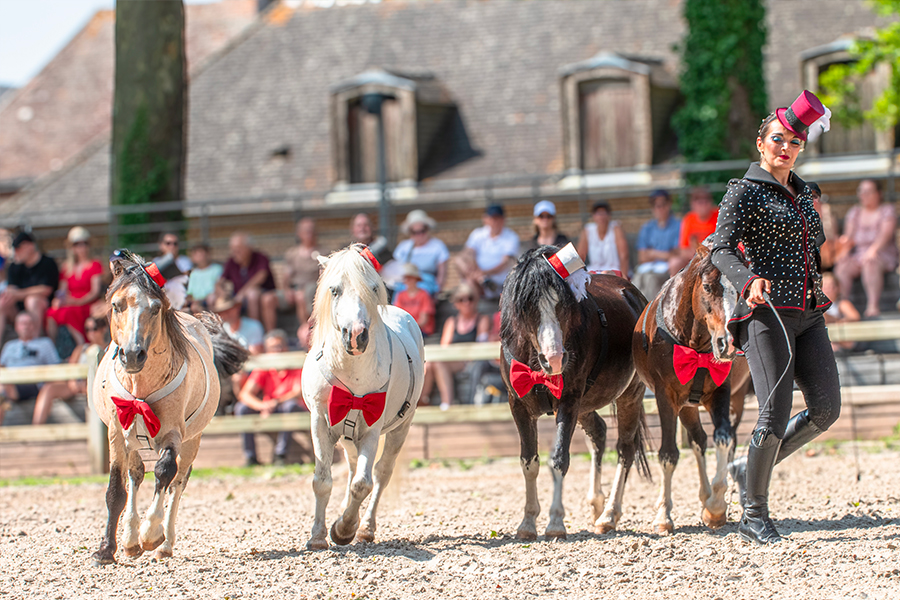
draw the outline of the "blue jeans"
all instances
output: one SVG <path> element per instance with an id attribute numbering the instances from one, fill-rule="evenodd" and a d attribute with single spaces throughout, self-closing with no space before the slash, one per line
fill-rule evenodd
<path id="1" fill-rule="evenodd" d="M 274 452 L 275 456 L 286 456 L 291 440 L 291 431 L 278 432 Z M 257 459 L 255 437 L 254 433 L 244 433 L 242 436 L 244 456 L 248 459 Z M 288 400 L 277 405 L 273 413 L 282 413 L 303 412 L 303 409 L 296 400 Z M 235 405 L 234 412 L 235 416 L 242 416 L 254 414 L 259 414 L 259 412 L 240 402 Z"/>

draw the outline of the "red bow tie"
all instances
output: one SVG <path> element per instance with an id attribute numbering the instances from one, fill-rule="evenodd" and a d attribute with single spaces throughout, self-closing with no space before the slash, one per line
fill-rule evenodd
<path id="1" fill-rule="evenodd" d="M 151 437 L 156 437 L 161 427 L 160 421 L 153 411 L 149 404 L 139 399 L 130 400 L 114 396 L 110 397 L 115 404 L 118 420 L 124 429 L 128 429 L 131 425 L 134 419 L 135 415 L 140 414 L 143 418 Z"/>
<path id="2" fill-rule="evenodd" d="M 333 385 L 328 400 L 328 413 L 332 426 L 342 421 L 352 409 L 361 410 L 367 425 L 372 426 L 381 416 L 385 410 L 386 392 L 379 392 L 367 394 L 363 396 L 355 396 L 345 389 Z"/>
<path id="3" fill-rule="evenodd" d="M 543 371 L 533 371 L 525 364 L 513 359 L 510 366 L 510 382 L 514 390 L 520 398 L 529 393 L 534 386 L 540 384 L 546 386 L 551 394 L 558 399 L 560 398 L 563 390 L 563 378 L 561 374 L 547 376 Z"/>
<path id="4" fill-rule="evenodd" d="M 717 362 L 712 353 L 700 353 L 688 346 L 674 345 L 673 366 L 678 379 L 683 386 L 693 379 L 698 368 L 707 368 L 715 384 L 720 387 L 730 373 L 731 362 Z"/>

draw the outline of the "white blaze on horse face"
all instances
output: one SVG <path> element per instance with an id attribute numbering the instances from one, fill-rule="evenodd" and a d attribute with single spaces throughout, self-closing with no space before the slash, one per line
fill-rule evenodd
<path id="1" fill-rule="evenodd" d="M 731 334 L 727 327 L 727 323 L 733 314 L 737 303 L 738 293 L 731 281 L 724 275 L 724 274 L 720 274 L 720 282 L 723 288 L 723 306 L 725 327 L 725 331 L 730 349 L 730 354 L 734 355 L 733 339 Z"/>
<path id="2" fill-rule="evenodd" d="M 562 372 L 564 351 L 562 332 L 556 314 L 556 307 L 559 301 L 556 291 L 551 289 L 541 300 L 539 305 L 540 315 L 540 322 L 537 333 L 537 340 L 540 352 L 545 358 L 550 367 L 551 374 L 558 374 Z"/>
<path id="3" fill-rule="evenodd" d="M 360 346 L 359 336 L 369 329 L 370 319 L 366 306 L 358 296 L 346 290 L 337 297 L 334 309 L 334 316 L 337 327 L 342 333 L 346 330 L 349 334 L 347 350 L 351 354 L 361 354 L 365 348 Z"/>
<path id="4" fill-rule="evenodd" d="M 590 283 L 591 279 L 589 272 L 585 269 L 580 269 L 569 275 L 569 276 L 566 280 L 575 295 L 577 301 L 581 301 L 587 298 L 587 285 Z"/>

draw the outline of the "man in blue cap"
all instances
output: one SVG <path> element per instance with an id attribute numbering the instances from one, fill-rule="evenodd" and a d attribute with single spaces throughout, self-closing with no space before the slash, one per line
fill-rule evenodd
<path id="1" fill-rule="evenodd" d="M 516 261 L 519 251 L 519 237 L 510 229 L 505 227 L 505 215 L 503 207 L 496 203 L 487 207 L 483 216 L 483 226 L 474 230 L 469 236 L 463 251 L 455 257 L 454 261 L 463 279 L 483 290 L 484 298 L 498 298 L 506 276 Z"/>

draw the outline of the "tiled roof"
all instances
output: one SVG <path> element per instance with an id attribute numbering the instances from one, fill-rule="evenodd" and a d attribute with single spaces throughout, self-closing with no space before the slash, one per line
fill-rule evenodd
<path id="1" fill-rule="evenodd" d="M 111 124 L 114 60 L 114 11 L 98 11 L 80 32 L 56 55 L 38 75 L 6 101 L 0 103 L 0 181 L 38 177 L 60 169 L 83 150 L 91 141 L 108 134 Z M 189 69 L 200 65 L 245 29 L 256 17 L 256 0 L 225 0 L 216 4 L 190 5 L 186 6 L 186 49 Z"/>
<path id="2" fill-rule="evenodd" d="M 562 126 L 560 112 L 560 69 L 606 51 L 661 59 L 665 68 L 675 73 L 678 60 L 672 49 L 684 33 L 679 0 L 544 0 L 539 2 L 446 0 L 439 2 L 393 2 L 316 10 L 279 7 L 241 39 L 224 50 L 193 78 L 190 93 L 189 141 L 186 192 L 188 201 L 218 198 L 253 197 L 297 191 L 326 189 L 333 184 L 329 96 L 332 86 L 375 67 L 394 72 L 427 72 L 434 75 L 455 99 L 476 156 L 434 176 L 438 179 L 558 172 L 562 170 Z M 800 52 L 875 24 L 875 18 L 864 0 L 770 0 L 768 7 L 769 44 L 766 49 L 766 77 L 772 106 L 788 105 L 800 91 Z M 35 186 L 30 195 L 29 206 L 106 205 L 109 157 L 85 157 L 62 176 Z M 289 159 L 271 157 L 273 150 L 290 147 Z M 96 151 L 108 153 L 107 145 Z"/>

